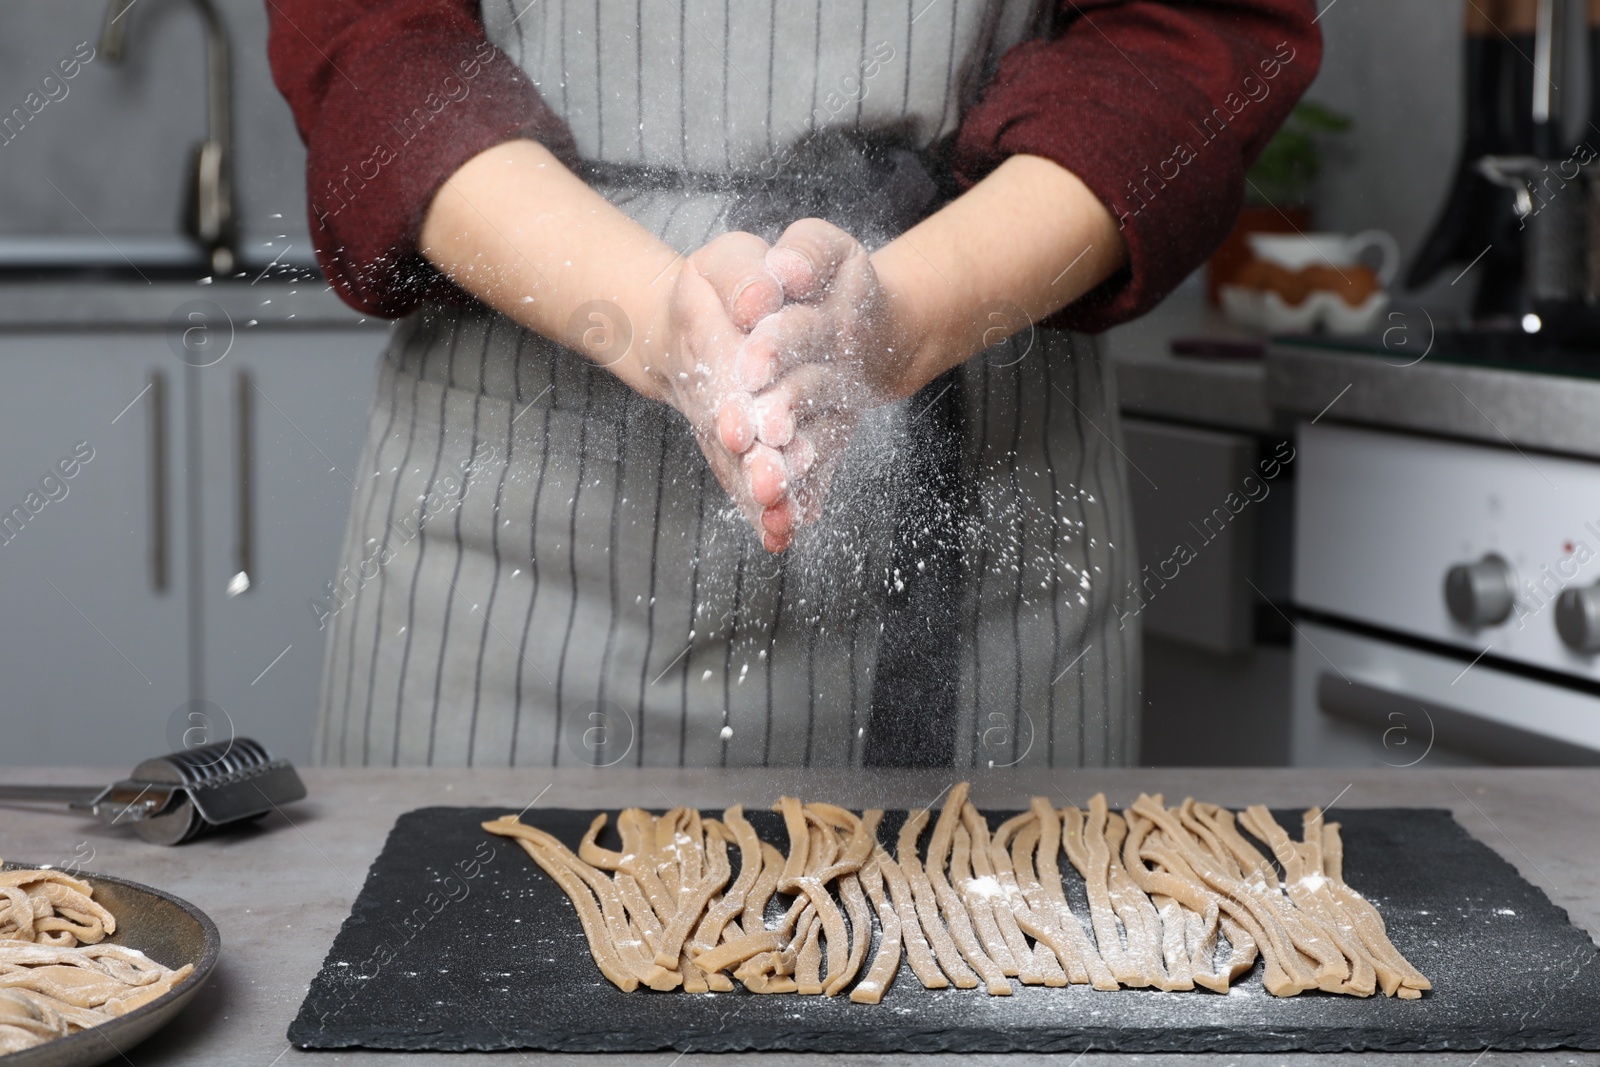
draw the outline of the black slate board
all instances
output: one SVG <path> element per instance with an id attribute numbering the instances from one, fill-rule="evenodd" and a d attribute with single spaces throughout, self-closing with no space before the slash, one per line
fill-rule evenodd
<path id="1" fill-rule="evenodd" d="M 1346 880 L 1378 905 L 1396 945 L 1435 985 L 1421 1000 L 1364 999 L 1311 992 L 1282 1000 L 1265 993 L 1258 967 L 1229 993 L 1019 987 L 1012 997 L 992 998 L 977 990 L 924 991 L 905 965 L 880 1006 L 820 997 L 622 992 L 599 976 L 569 900 L 514 842 L 482 832 L 479 823 L 515 809 L 434 807 L 400 817 L 288 1033 L 294 1045 L 317 1049 L 357 1047 L 412 1050 L 725 1051 L 776 1049 L 804 1051 L 1285 1051 L 1600 1048 L 1600 954 L 1585 932 L 1489 848 L 1472 838 L 1442 809 L 1350 809 L 1337 812 L 1344 829 Z M 575 847 L 595 812 L 546 808 L 525 817 Z M 775 812 L 749 813 L 761 837 L 783 848 L 786 838 Z M 1063 860 L 1064 877 L 1080 914 L 1085 914 L 1080 879 Z M 891 846 L 903 813 L 888 813 L 880 836 Z M 1279 812 L 1280 823 L 1297 831 L 1298 812 Z M 992 812 L 991 826 L 1011 814 Z"/>

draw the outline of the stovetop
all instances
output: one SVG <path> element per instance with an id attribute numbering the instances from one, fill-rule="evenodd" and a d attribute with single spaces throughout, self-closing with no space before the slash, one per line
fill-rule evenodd
<path id="1" fill-rule="evenodd" d="M 1532 334 L 1519 329 L 1430 330 L 1430 324 L 1420 311 L 1390 313 L 1397 316 L 1388 330 L 1354 338 L 1309 335 L 1273 337 L 1274 345 L 1332 351 L 1379 358 L 1396 367 L 1424 360 L 1553 375 L 1600 379 L 1600 327 L 1590 331 L 1571 329 L 1561 333 L 1542 331 Z"/>

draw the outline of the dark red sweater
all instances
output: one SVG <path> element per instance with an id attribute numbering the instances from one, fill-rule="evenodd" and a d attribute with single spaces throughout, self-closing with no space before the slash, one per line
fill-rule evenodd
<path id="1" fill-rule="evenodd" d="M 1054 35 L 1013 47 L 960 125 L 951 156 L 959 180 L 970 185 L 1013 153 L 1051 158 L 1080 177 L 1121 220 L 1130 266 L 1054 318 L 1050 325 L 1099 332 L 1151 308 L 1203 261 L 1231 229 L 1242 203 L 1245 171 L 1316 74 L 1322 54 L 1312 0 L 1064 0 Z M 513 137 L 534 137 L 569 162 L 576 157 L 570 133 L 511 59 L 486 42 L 477 0 L 267 0 L 271 67 L 308 149 L 307 182 L 312 239 L 326 275 L 347 304 L 372 315 L 401 316 L 427 297 L 451 297 L 454 288 L 419 255 L 416 242 L 427 207 L 441 182 L 475 154 Z"/>

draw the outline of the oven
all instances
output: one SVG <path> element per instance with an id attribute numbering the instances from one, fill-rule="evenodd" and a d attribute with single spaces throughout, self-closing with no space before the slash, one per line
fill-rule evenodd
<path id="1" fill-rule="evenodd" d="M 1333 424 L 1304 423 L 1298 435 L 1294 580 L 1295 620 L 1291 713 L 1291 761 L 1297 766 L 1456 764 L 1600 764 L 1600 491 L 1600 462 Z"/>

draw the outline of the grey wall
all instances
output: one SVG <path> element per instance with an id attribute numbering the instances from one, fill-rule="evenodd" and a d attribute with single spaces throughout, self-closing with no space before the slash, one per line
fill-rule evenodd
<path id="1" fill-rule="evenodd" d="M 202 37 L 187 0 L 140 0 L 131 13 L 129 58 L 120 69 L 97 57 L 72 84 L 68 99 L 48 105 L 17 140 L 0 147 L 0 235 L 93 234 L 95 230 L 64 200 L 63 192 L 106 234 L 156 235 L 175 228 L 188 152 L 204 128 Z M 1332 154 L 1318 197 L 1322 227 L 1350 231 L 1376 226 L 1393 232 L 1407 253 L 1415 251 L 1441 200 L 1454 162 L 1460 127 L 1460 29 L 1465 0 L 1321 0 L 1326 62 L 1309 96 L 1355 116 L 1358 126 Z M 304 239 L 303 154 L 287 108 L 271 83 L 265 60 L 264 0 L 218 0 L 234 33 L 238 170 L 245 234 L 257 246 L 281 233 Z M 7 112 L 79 41 L 97 42 L 104 5 L 100 0 L 5 0 L 0 12 L 0 114 Z"/>
<path id="2" fill-rule="evenodd" d="M 0 235 L 95 235 L 95 226 L 108 235 L 160 235 L 176 232 L 192 147 L 204 137 L 206 122 L 203 35 L 194 8 L 185 0 L 141 0 L 130 10 L 126 59 L 116 67 L 97 54 L 105 3 L 100 0 L 5 0 L 0 10 L 0 115 L 7 114 L 83 40 L 96 47 L 97 55 L 71 83 L 66 98 L 47 104 L 14 140 L 0 146 Z M 272 84 L 265 56 L 266 21 L 264 0 L 216 0 L 233 35 L 236 161 L 242 229 L 250 259 L 271 259 L 258 253 L 265 242 L 285 233 L 306 243 L 302 150 L 288 108 Z"/>
<path id="3" fill-rule="evenodd" d="M 1356 127 L 1332 146 L 1317 194 L 1317 225 L 1328 230 L 1353 231 L 1376 227 L 1392 232 L 1408 256 L 1415 251 L 1447 189 L 1460 137 L 1462 0 L 1334 0 L 1321 0 L 1325 53 L 1323 69 L 1307 96 L 1353 117 Z"/>
<path id="4" fill-rule="evenodd" d="M 1357 126 L 1331 149 L 1316 198 L 1318 227 L 1347 232 L 1377 227 L 1396 236 L 1407 259 L 1417 251 L 1446 195 L 1455 168 L 1462 130 L 1462 29 L 1464 0 L 1318 0 L 1325 43 L 1325 65 L 1307 97 L 1353 116 Z M 1582 111 L 1584 77 L 1580 36 L 1573 32 L 1562 84 L 1571 111 Z M 1581 4 L 1568 4 L 1574 31 L 1581 25 Z M 1583 116 L 1568 114 L 1569 127 L 1575 134 Z"/>

